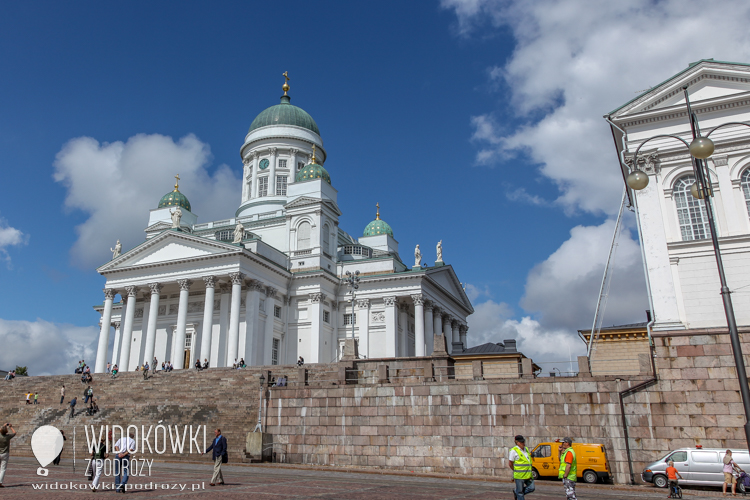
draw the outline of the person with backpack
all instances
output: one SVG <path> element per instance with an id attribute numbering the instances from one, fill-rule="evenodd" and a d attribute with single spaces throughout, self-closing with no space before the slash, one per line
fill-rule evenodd
<path id="1" fill-rule="evenodd" d="M 532 472 L 532 458 L 528 448 L 525 445 L 525 438 L 521 435 L 516 435 L 514 439 L 516 445 L 509 451 L 509 466 L 513 473 L 513 480 L 515 483 L 515 489 L 513 490 L 514 498 L 518 500 L 524 500 L 526 495 L 535 491 L 535 487 Z"/>

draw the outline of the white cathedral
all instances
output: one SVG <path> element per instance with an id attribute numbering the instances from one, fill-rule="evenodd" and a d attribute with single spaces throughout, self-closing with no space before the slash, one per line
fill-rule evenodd
<path id="1" fill-rule="evenodd" d="M 150 212 L 145 242 L 121 254 L 119 241 L 112 260 L 96 270 L 106 278 L 103 305 L 94 307 L 102 316 L 95 371 L 104 373 L 107 363 L 117 364 L 121 371 L 130 371 L 147 362 L 170 360 L 176 369 L 192 367 L 197 360 L 207 360 L 212 368 L 230 366 L 242 358 L 249 365 L 294 364 L 301 355 L 306 363 L 321 363 L 341 360 L 346 338 L 356 338 L 360 358 L 381 358 L 431 355 L 435 338 L 443 335 L 449 352 L 459 352 L 467 346 L 467 318 L 474 310 L 452 267 L 442 262 L 442 242 L 437 244 L 435 265 L 423 264 L 418 246 L 413 267 L 402 262 L 392 228 L 378 214 L 357 239 L 339 228 L 338 194 L 324 165 L 327 155 L 317 124 L 307 112 L 291 104 L 286 82 L 280 104 L 265 109 L 253 120 L 240 151 L 244 166 L 240 205 L 231 219 L 200 223 L 186 196 L 175 185 Z M 346 279 L 356 276 L 359 280 L 355 289 Z M 114 346 L 109 356 L 110 336 L 114 327 Z"/>

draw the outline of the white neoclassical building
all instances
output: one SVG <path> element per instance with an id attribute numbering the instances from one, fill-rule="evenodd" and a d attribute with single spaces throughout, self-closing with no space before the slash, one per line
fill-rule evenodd
<path id="1" fill-rule="evenodd" d="M 750 123 L 750 65 L 701 60 L 607 115 L 625 176 L 634 161 L 649 177 L 648 186 L 641 191 L 628 191 L 631 200 L 636 202 L 646 266 L 653 302 L 654 330 L 725 328 L 727 324 L 722 304 L 718 274 L 703 202 L 693 197 L 690 190 L 695 180 L 688 150 L 680 141 L 669 138 L 653 140 L 644 145 L 637 159 L 633 158 L 635 151 L 646 139 L 661 134 L 678 135 L 689 143 L 692 139 L 682 88 L 687 85 L 693 110 L 697 115 L 703 135 L 728 122 Z M 750 128 L 739 125 L 720 128 L 710 136 L 717 148 L 708 160 L 713 194 L 711 201 L 716 217 L 719 241 L 738 325 L 750 325 Z"/>
<path id="2" fill-rule="evenodd" d="M 198 360 L 208 360 L 212 367 L 230 366 L 241 358 L 249 365 L 292 364 L 302 355 L 306 363 L 330 362 L 341 358 L 345 337 L 357 338 L 360 357 L 375 358 L 431 355 L 435 333 L 445 335 L 449 351 L 466 347 L 467 318 L 474 310 L 452 267 L 442 262 L 442 244 L 432 265 L 421 264 L 421 254 L 404 264 L 392 228 L 377 215 L 358 238 L 340 230 L 337 192 L 324 165 L 327 155 L 317 124 L 307 112 L 291 104 L 286 82 L 280 104 L 265 109 L 253 120 L 240 151 L 244 167 L 239 208 L 223 220 L 201 223 L 178 183 L 149 214 L 145 242 L 117 256 L 97 270 L 106 280 L 103 305 L 94 307 L 102 316 L 95 371 L 102 372 L 109 361 L 126 371 L 153 359 L 171 361 L 176 369 L 191 366 Z M 347 271 L 360 277 L 354 300 L 346 281 Z M 113 334 L 115 343 L 110 355 L 108 345 Z"/>

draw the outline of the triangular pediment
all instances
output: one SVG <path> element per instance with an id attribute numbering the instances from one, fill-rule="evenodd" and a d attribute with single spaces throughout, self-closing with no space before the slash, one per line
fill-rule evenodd
<path id="1" fill-rule="evenodd" d="M 322 204 L 328 207 L 338 215 L 342 215 L 335 203 L 330 200 L 310 197 L 305 196 L 301 196 L 284 205 L 286 210 L 301 209 L 312 206 Z"/>
<path id="2" fill-rule="evenodd" d="M 128 268 L 187 261 L 224 254 L 230 254 L 242 252 L 242 248 L 232 244 L 212 240 L 172 230 L 167 230 L 102 266 L 97 270 L 101 273 Z"/>
<path id="3" fill-rule="evenodd" d="M 644 92 L 634 99 L 611 113 L 612 118 L 624 119 L 628 117 L 645 113 L 669 112 L 674 108 L 683 107 L 685 102 L 683 86 L 688 85 L 691 102 L 694 107 L 702 103 L 718 102 L 737 99 L 750 98 L 750 65 L 723 62 L 708 60 L 703 60 L 691 65 L 686 69 L 663 82 Z"/>
<path id="4" fill-rule="evenodd" d="M 451 265 L 435 267 L 429 269 L 426 274 L 430 279 L 458 302 L 464 305 L 469 311 L 473 312 L 473 308 L 470 301 Z"/>

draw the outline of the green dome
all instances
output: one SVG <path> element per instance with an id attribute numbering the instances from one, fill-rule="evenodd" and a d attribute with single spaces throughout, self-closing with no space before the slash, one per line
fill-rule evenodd
<path id="1" fill-rule="evenodd" d="M 301 182 L 310 180 L 318 178 L 322 178 L 324 180 L 329 184 L 331 184 L 330 176 L 326 169 L 322 166 L 316 163 L 311 163 L 306 166 L 296 173 L 295 182 Z"/>
<path id="2" fill-rule="evenodd" d="M 180 193 L 175 187 L 174 191 L 168 193 L 164 195 L 161 199 L 159 203 L 158 208 L 162 208 L 172 206 L 179 206 L 191 212 L 191 207 L 190 203 L 184 194 Z"/>
<path id="3" fill-rule="evenodd" d="M 384 221 L 378 218 L 369 223 L 366 227 L 363 234 L 364 237 L 371 236 L 375 236 L 383 234 L 387 234 L 393 237 L 393 232 L 390 226 Z"/>
<path id="4" fill-rule="evenodd" d="M 261 112 L 253 121 L 250 126 L 248 133 L 259 128 L 272 125 L 290 125 L 302 127 L 320 135 L 319 128 L 313 119 L 307 112 L 300 108 L 290 104 L 290 97 L 286 95 L 281 97 L 281 103 L 270 107 Z"/>

